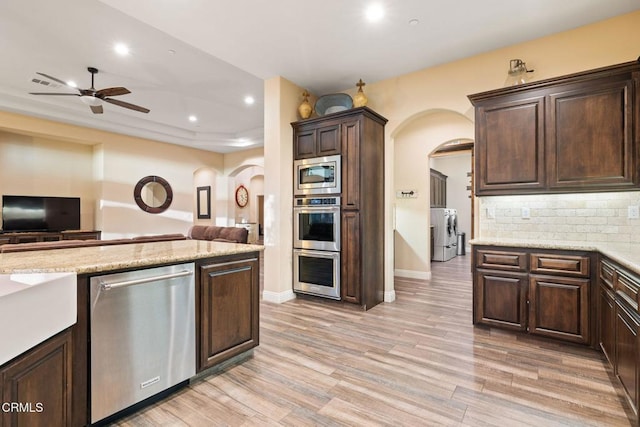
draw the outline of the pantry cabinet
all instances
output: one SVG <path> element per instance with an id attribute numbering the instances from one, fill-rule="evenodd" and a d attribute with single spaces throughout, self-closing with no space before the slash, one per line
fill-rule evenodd
<path id="1" fill-rule="evenodd" d="M 627 63 L 468 96 L 475 108 L 476 128 L 475 155 L 476 195 L 585 192 L 608 191 L 626 191 L 640 187 L 640 173 L 638 166 L 640 155 L 640 62 L 634 61 Z"/>
<path id="2" fill-rule="evenodd" d="M 340 154 L 341 162 L 341 199 L 340 256 L 340 300 L 360 305 L 366 310 L 384 301 L 384 147 L 385 142 L 384 129 L 387 119 L 367 107 L 360 107 L 292 123 L 294 138 L 293 156 L 295 160 L 304 158 Z"/>
<path id="3" fill-rule="evenodd" d="M 592 312 L 592 259 L 594 255 L 589 253 L 566 251 L 543 251 L 536 249 L 474 246 L 473 283 L 474 290 L 473 297 L 474 323 L 505 328 L 582 344 L 593 345 L 592 330 L 594 329 Z"/>

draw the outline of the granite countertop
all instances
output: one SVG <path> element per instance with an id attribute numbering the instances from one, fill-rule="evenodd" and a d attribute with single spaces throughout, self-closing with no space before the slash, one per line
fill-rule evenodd
<path id="1" fill-rule="evenodd" d="M 587 241 L 583 242 L 541 240 L 514 239 L 499 238 L 482 238 L 478 239 L 473 239 L 468 242 L 472 245 L 502 246 L 515 247 L 564 250 L 587 251 L 596 251 L 638 274 L 640 274 L 640 243 L 591 242 Z"/>
<path id="2" fill-rule="evenodd" d="M 262 245 L 241 244 L 196 240 L 177 240 L 171 241 L 136 243 L 130 243 L 119 245 L 93 246 L 88 247 L 7 253 L 0 254 L 0 274 L 17 273 L 58 272 L 73 272 L 81 274 L 149 266 L 177 262 L 183 262 L 206 258 L 259 251 L 264 249 Z"/>

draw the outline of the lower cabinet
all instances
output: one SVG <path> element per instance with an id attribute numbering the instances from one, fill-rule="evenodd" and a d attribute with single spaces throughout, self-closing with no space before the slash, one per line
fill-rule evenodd
<path id="1" fill-rule="evenodd" d="M 616 318 L 615 309 L 615 296 L 611 290 L 605 286 L 600 286 L 599 310 L 600 330 L 599 344 L 601 349 L 609 362 L 613 365 L 615 364 L 615 336 L 615 322 Z"/>
<path id="2" fill-rule="evenodd" d="M 474 323 L 527 332 L 572 342 L 595 346 L 593 330 L 595 323 L 591 314 L 592 306 L 591 254 L 581 252 L 528 250 L 523 248 L 474 247 L 474 299 L 473 303 L 474 315 Z"/>
<path id="3" fill-rule="evenodd" d="M 627 393 L 634 412 L 638 415 L 638 405 L 639 367 L 638 334 L 640 331 L 640 317 L 637 312 L 633 313 L 624 304 L 619 301 L 616 304 L 615 332 L 616 336 L 615 345 L 615 367 L 617 375 Z"/>
<path id="4" fill-rule="evenodd" d="M 529 333 L 547 336 L 574 342 L 588 344 L 590 340 L 590 303 L 589 292 L 591 281 L 585 278 L 562 277 L 537 275 L 529 275 Z"/>
<path id="5" fill-rule="evenodd" d="M 47 427 L 70 426 L 72 413 L 71 386 L 72 374 L 71 339 L 71 330 L 67 329 L 18 357 L 0 369 L 0 374 L 2 387 L 0 402 L 3 406 L 0 412 L 0 424 L 4 427 Z"/>
<path id="6" fill-rule="evenodd" d="M 475 275 L 474 306 L 474 322 L 523 331 L 527 328 L 527 289 L 528 285 L 527 274 L 477 270 Z"/>
<path id="7" fill-rule="evenodd" d="M 204 263 L 199 266 L 199 317 L 199 350 L 198 371 L 203 370 L 257 346 L 259 342 L 259 267 L 258 252 L 251 258 L 237 259 L 231 258 L 218 260 L 214 263 Z"/>

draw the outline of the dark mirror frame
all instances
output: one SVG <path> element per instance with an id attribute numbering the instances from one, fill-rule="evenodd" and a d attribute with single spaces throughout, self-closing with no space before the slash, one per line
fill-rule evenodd
<path id="1" fill-rule="evenodd" d="M 154 214 L 164 212 L 171 204 L 173 197 L 173 193 L 170 184 L 164 179 L 158 176 L 146 176 L 137 183 L 134 189 L 134 199 L 139 207 L 144 211 Z M 162 185 L 166 192 L 166 198 L 163 204 L 157 207 L 153 207 L 146 204 L 141 197 L 143 187 L 147 184 L 152 182 L 155 182 Z"/>

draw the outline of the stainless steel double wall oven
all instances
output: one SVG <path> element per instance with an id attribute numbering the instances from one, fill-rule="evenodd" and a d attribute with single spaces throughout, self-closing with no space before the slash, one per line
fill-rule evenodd
<path id="1" fill-rule="evenodd" d="M 293 287 L 295 292 L 310 294 L 340 300 L 340 191 L 341 157 L 337 155 L 300 160 L 294 163 L 294 212 L 293 261 L 294 278 Z"/>

